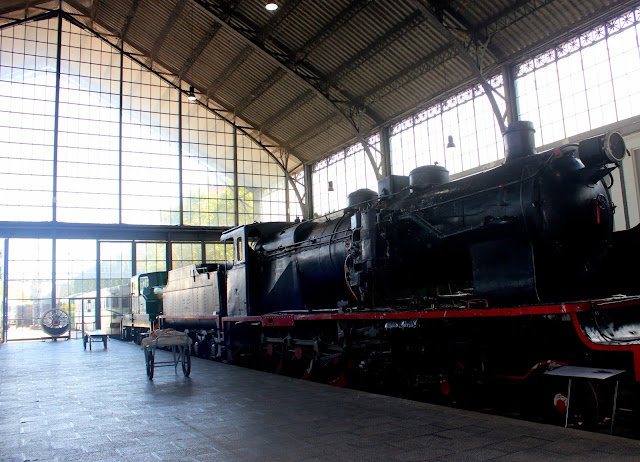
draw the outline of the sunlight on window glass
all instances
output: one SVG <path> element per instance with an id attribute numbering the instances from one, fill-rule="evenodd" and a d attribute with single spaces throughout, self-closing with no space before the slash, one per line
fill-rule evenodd
<path id="1" fill-rule="evenodd" d="M 125 57 L 123 70 L 122 173 L 122 222 L 136 224 L 175 225 L 180 224 L 179 159 L 179 124 L 178 91 L 158 77 L 152 74 L 130 59 Z"/>
<path id="2" fill-rule="evenodd" d="M 43 333 L 40 328 L 40 320 L 43 314 L 52 307 L 52 241 L 48 239 L 9 239 L 9 246 L 7 309 L 7 340 L 13 340 L 42 337 Z"/>
<path id="3" fill-rule="evenodd" d="M 136 248 L 136 269 L 135 274 L 139 274 L 158 271 L 167 271 L 167 265 L 166 261 L 167 255 L 167 246 L 166 242 L 139 242 L 135 244 Z"/>
<path id="4" fill-rule="evenodd" d="M 53 154 L 56 74 L 57 19 L 42 21 L 0 29 L 0 212 L 3 221 L 48 221 L 52 220 L 53 184 Z"/>
<path id="5" fill-rule="evenodd" d="M 238 166 L 238 216 L 239 224 L 247 224 L 255 222 L 276 221 L 286 221 L 286 185 L 284 173 L 267 153 L 254 141 L 238 131 L 237 138 Z"/>
<path id="6" fill-rule="evenodd" d="M 392 127 L 390 140 L 391 148 L 391 168 L 394 175 L 408 175 L 416 167 L 438 164 L 448 169 L 451 174 L 459 173 L 496 160 L 503 156 L 502 136 L 491 105 L 482 86 L 478 85 L 460 93 L 401 122 Z M 502 97 L 503 91 L 502 76 L 496 76 L 489 81 L 496 94 L 495 98 L 502 114 L 505 110 L 506 104 Z M 450 135 L 455 146 L 447 147 Z"/>
<path id="7" fill-rule="evenodd" d="M 59 114 L 57 204 L 57 220 L 69 222 L 119 223 L 119 112 L 120 74 L 119 70 L 120 56 L 118 51 L 95 36 L 68 23 L 63 23 Z M 91 61 L 99 57 L 97 64 Z"/>
<path id="8" fill-rule="evenodd" d="M 519 119 L 533 121 L 536 129 L 536 146 L 545 145 L 640 114 L 640 90 L 637 84 L 640 74 L 640 54 L 638 46 L 638 35 L 635 15 L 630 12 L 582 34 L 521 64 L 517 69 L 516 90 L 518 101 Z"/>
<path id="9" fill-rule="evenodd" d="M 347 207 L 347 195 L 359 189 L 369 189 L 377 191 L 377 180 L 374 169 L 362 145 L 358 143 L 314 165 L 312 177 L 314 213 L 319 216 Z M 368 139 L 369 147 L 376 165 L 380 165 L 380 135 L 375 135 Z"/>

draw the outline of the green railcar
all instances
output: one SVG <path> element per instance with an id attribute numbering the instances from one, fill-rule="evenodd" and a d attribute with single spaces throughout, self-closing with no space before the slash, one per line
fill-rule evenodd
<path id="1" fill-rule="evenodd" d="M 142 337 L 152 329 L 156 323 L 159 315 L 161 315 L 163 310 L 162 300 L 163 290 L 167 283 L 168 271 L 160 271 L 156 272 L 143 273 L 133 276 L 130 283 L 131 312 L 124 315 L 122 321 L 122 339 L 126 341 L 133 340 L 140 344 Z"/>

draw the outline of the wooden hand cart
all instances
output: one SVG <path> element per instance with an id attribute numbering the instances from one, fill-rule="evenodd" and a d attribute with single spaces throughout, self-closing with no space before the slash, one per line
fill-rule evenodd
<path id="1" fill-rule="evenodd" d="M 142 340 L 141 347 L 144 353 L 147 376 L 149 380 L 153 379 L 155 367 L 161 367 L 174 366 L 175 373 L 177 374 L 177 368 L 179 363 L 181 363 L 184 376 L 189 377 L 191 369 L 191 361 L 190 352 L 191 340 L 185 333 L 174 331 L 168 332 L 161 332 L 156 336 L 149 337 Z M 174 360 L 170 361 L 155 362 L 156 349 L 164 347 L 170 348 Z"/>

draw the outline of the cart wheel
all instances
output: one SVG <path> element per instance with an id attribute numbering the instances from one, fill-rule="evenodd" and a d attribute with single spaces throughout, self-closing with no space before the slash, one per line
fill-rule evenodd
<path id="1" fill-rule="evenodd" d="M 103 338 L 104 349 L 107 349 L 108 340 L 106 336 L 104 337 Z"/>
<path id="2" fill-rule="evenodd" d="M 85 336 L 83 336 L 83 345 L 85 351 L 86 349 L 87 341 L 87 337 Z"/>
<path id="3" fill-rule="evenodd" d="M 191 358 L 189 350 L 190 350 L 188 346 L 187 347 L 183 349 L 182 364 L 182 368 L 184 376 L 187 377 L 190 375 L 191 367 Z"/>
<path id="4" fill-rule="evenodd" d="M 148 379 L 151 380 L 153 379 L 154 369 L 154 358 L 153 351 L 149 348 L 145 350 L 145 360 Z"/>

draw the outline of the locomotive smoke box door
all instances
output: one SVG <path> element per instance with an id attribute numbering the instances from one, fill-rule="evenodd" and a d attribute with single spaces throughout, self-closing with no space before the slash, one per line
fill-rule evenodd
<path id="1" fill-rule="evenodd" d="M 505 237 L 493 240 L 475 243 L 470 246 L 472 262 L 474 293 L 476 297 L 505 300 L 526 298 L 533 300 L 537 299 L 535 283 L 535 275 L 532 251 L 529 241 L 515 237 Z"/>

